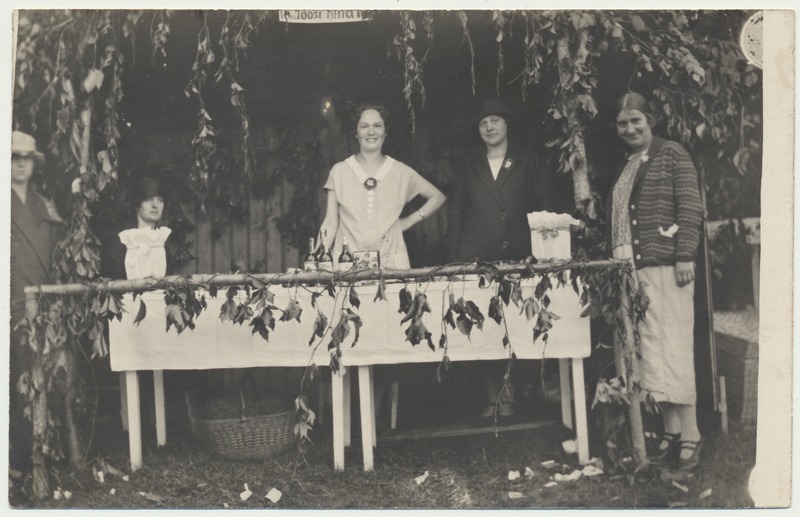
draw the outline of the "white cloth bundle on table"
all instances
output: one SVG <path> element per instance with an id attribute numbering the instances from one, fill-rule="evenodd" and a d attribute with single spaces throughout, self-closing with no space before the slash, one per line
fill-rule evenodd
<path id="1" fill-rule="evenodd" d="M 166 274 L 167 264 L 166 259 L 165 242 L 171 233 L 171 229 L 167 227 L 161 227 L 156 229 L 146 228 L 135 228 L 125 230 L 119 233 L 120 241 L 126 246 L 125 267 L 128 279 L 139 279 L 149 277 L 162 277 Z"/>
<path id="2" fill-rule="evenodd" d="M 567 214 L 562 214 L 545 211 L 540 211 L 527 214 L 528 221 L 531 232 L 532 253 L 538 259 L 571 259 L 570 225 L 578 226 L 582 223 Z"/>

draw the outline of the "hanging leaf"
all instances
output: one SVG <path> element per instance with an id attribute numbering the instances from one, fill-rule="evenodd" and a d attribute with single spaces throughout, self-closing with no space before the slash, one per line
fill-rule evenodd
<path id="1" fill-rule="evenodd" d="M 381 300 L 389 302 L 388 301 L 385 290 L 386 288 L 383 278 L 382 277 L 379 282 L 376 294 L 373 301 Z"/>
<path id="2" fill-rule="evenodd" d="M 440 349 L 444 349 L 446 347 L 447 343 L 447 338 L 446 334 L 442 333 L 440 336 L 439 343 L 439 347 Z"/>
<path id="3" fill-rule="evenodd" d="M 147 311 L 146 310 L 146 305 L 144 301 L 145 300 L 140 300 L 140 304 L 139 309 L 133 323 L 138 326 L 138 325 L 146 316 Z"/>
<path id="4" fill-rule="evenodd" d="M 460 331 L 469 338 L 473 324 L 471 320 L 466 316 L 466 315 L 462 314 L 457 317 L 457 326 Z"/>
<path id="5" fill-rule="evenodd" d="M 398 312 L 408 314 L 412 304 L 412 296 L 410 292 L 404 287 L 399 291 L 399 308 Z"/>
<path id="6" fill-rule="evenodd" d="M 357 309 L 360 308 L 360 300 L 356 291 L 353 287 L 350 287 L 349 292 L 349 303 L 353 306 L 357 308 Z"/>
<path id="7" fill-rule="evenodd" d="M 497 296 L 493 296 L 490 300 L 488 312 L 489 317 L 499 324 L 502 323 L 503 318 L 500 300 Z"/>
<path id="8" fill-rule="evenodd" d="M 328 319 L 326 315 L 320 311 L 318 311 L 316 320 L 315 321 L 312 335 L 308 343 L 310 347 L 313 343 L 316 337 L 323 337 L 326 328 L 328 324 Z"/>
<path id="9" fill-rule="evenodd" d="M 249 320 L 253 316 L 254 312 L 252 308 L 244 304 L 238 304 L 236 309 L 236 313 L 233 318 L 233 324 L 241 324 L 245 321 Z"/>
<path id="10" fill-rule="evenodd" d="M 289 321 L 292 319 L 296 319 L 300 324 L 300 317 L 302 313 L 302 308 L 297 300 L 290 300 L 283 312 L 280 318 L 280 321 Z"/>
<path id="11" fill-rule="evenodd" d="M 451 308 L 446 311 L 444 318 L 443 316 L 443 320 L 451 326 L 451 328 L 455 329 L 456 325 L 455 321 L 453 317 L 453 309 Z"/>

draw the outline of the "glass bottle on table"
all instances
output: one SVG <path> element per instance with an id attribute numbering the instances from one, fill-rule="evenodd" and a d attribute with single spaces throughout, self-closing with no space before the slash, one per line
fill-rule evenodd
<path id="1" fill-rule="evenodd" d="M 348 271 L 352 268 L 354 264 L 354 260 L 352 255 L 350 252 L 348 244 L 347 237 L 343 235 L 342 244 L 342 250 L 340 255 L 338 259 L 337 271 L 344 272 Z"/>
<path id="2" fill-rule="evenodd" d="M 314 237 L 310 237 L 308 241 L 308 252 L 304 258 L 303 267 L 304 271 L 316 271 L 318 268 L 318 263 L 317 259 L 315 245 Z"/>
<path id="3" fill-rule="evenodd" d="M 319 258 L 318 265 L 318 269 L 322 271 L 333 271 L 333 261 L 332 254 L 330 250 L 325 244 L 326 230 L 325 234 L 321 240 L 321 254 Z"/>

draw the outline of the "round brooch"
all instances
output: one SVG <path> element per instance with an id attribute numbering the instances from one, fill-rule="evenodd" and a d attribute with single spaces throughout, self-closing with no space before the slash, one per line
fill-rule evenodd
<path id="1" fill-rule="evenodd" d="M 364 181 L 364 185 L 367 190 L 371 190 L 375 188 L 377 185 L 377 180 L 373 177 L 369 177 Z"/>

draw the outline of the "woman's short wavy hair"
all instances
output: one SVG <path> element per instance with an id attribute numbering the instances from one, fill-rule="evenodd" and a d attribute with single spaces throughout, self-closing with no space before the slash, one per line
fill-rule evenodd
<path id="1" fill-rule="evenodd" d="M 385 129 L 388 135 L 389 121 L 389 112 L 383 104 L 379 102 L 365 102 L 357 104 L 353 111 L 351 119 L 351 127 L 354 134 L 357 132 L 357 126 L 364 111 L 373 110 L 377 111 L 383 120 Z"/>

